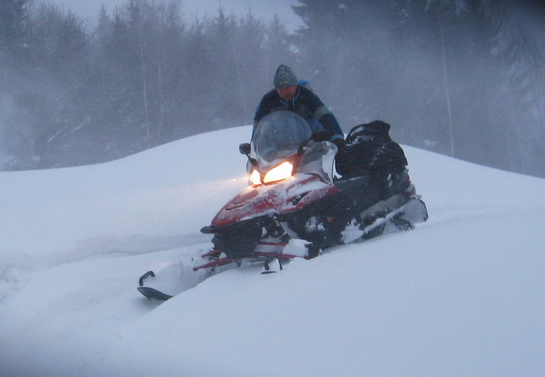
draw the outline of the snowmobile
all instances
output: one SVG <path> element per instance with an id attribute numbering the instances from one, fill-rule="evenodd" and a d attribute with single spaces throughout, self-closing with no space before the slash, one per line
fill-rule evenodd
<path id="1" fill-rule="evenodd" d="M 329 140 L 330 134 L 326 131 L 312 131 L 309 123 L 297 114 L 287 111 L 276 111 L 263 118 L 256 127 L 250 143 L 241 144 L 239 149 L 248 159 L 249 185 L 225 205 L 201 232 L 212 235 L 213 248 L 194 260 L 193 271 L 206 270 L 213 274 L 221 266 L 259 263 L 263 265 L 263 273 L 275 272 L 283 268 L 283 262 L 297 257 L 309 259 L 315 257 L 325 249 L 338 245 L 375 237 L 389 230 L 408 230 L 414 228 L 413 224 L 427 220 L 427 211 L 424 203 L 416 193 L 407 171 L 390 175 L 386 192 L 374 177 L 365 175 L 348 179 L 338 179 L 334 173 L 334 164 L 337 147 Z M 162 298 L 145 285 L 146 278 L 156 275 L 150 271 L 140 278 L 138 290 L 145 296 L 168 300 L 169 294 Z"/>

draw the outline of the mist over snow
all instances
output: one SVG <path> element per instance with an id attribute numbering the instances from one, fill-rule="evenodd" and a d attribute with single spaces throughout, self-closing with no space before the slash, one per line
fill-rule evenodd
<path id="1" fill-rule="evenodd" d="M 321 99 L 333 111 L 345 133 L 358 124 L 380 119 L 396 126 L 392 134 L 400 143 L 488 166 L 545 178 L 545 156 L 542 152 L 545 135 L 545 57 L 542 2 L 534 0 L 464 1 L 376 1 L 214 0 L 3 0 L 7 11 L 0 27 L 0 71 L 3 79 L 0 91 L 0 172 L 80 166 L 114 160 L 188 136 L 251 123 L 260 98 L 273 87 L 274 70 L 282 63 L 291 66 L 299 79 L 308 80 Z"/>
<path id="2" fill-rule="evenodd" d="M 428 206 L 430 219 L 409 232 L 397 233 L 350 245 L 333 248 L 315 259 L 291 261 L 280 274 L 259 275 L 260 267 L 236 268 L 204 280 L 202 275 L 187 271 L 182 278 L 189 289 L 162 304 L 146 299 L 136 291 L 138 277 L 146 271 L 168 263 L 184 265 L 196 253 L 210 248 L 210 238 L 198 232 L 232 196 L 246 185 L 245 157 L 238 153 L 238 143 L 249 141 L 250 125 L 189 137 L 114 162 L 73 168 L 0 173 L 0 376 L 238 376 L 545 376 L 545 272 L 545 180 L 491 169 L 405 146 L 412 181 Z"/>
<path id="3" fill-rule="evenodd" d="M 196 19 L 215 16 L 221 7 L 228 14 L 234 14 L 237 16 L 242 17 L 250 12 L 258 18 L 268 22 L 272 19 L 276 14 L 288 28 L 294 29 L 302 25 L 299 17 L 292 11 L 291 6 L 297 4 L 297 0 L 275 0 L 274 2 L 263 0 L 183 0 L 182 3 L 183 16 L 187 22 L 191 23 Z M 61 6 L 72 11 L 79 16 L 87 18 L 94 22 L 102 6 L 105 6 L 106 10 L 111 12 L 127 3 L 127 0 L 108 0 L 107 2 L 99 0 L 49 0 L 50 2 Z"/>

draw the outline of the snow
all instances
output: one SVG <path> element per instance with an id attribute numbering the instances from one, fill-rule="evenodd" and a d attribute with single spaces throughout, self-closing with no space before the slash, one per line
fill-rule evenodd
<path id="1" fill-rule="evenodd" d="M 312 260 L 294 260 L 279 274 L 260 275 L 258 266 L 232 269 L 203 281 L 203 275 L 188 271 L 184 278 L 188 289 L 163 304 L 145 299 L 136 290 L 138 277 L 145 271 L 185 260 L 210 245 L 210 238 L 198 232 L 230 198 L 246 185 L 245 157 L 237 153 L 239 143 L 248 141 L 252 127 L 246 126 L 191 137 L 113 162 L 98 165 L 40 171 L 0 173 L 0 376 L 358 376 L 545 376 L 545 231 L 545 180 L 496 170 L 404 146 L 410 165 L 410 175 L 428 207 L 430 219 L 413 230 L 337 248 Z"/>

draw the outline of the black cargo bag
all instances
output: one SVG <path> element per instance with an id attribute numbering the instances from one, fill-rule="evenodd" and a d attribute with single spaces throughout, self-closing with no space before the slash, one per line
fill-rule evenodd
<path id="1" fill-rule="evenodd" d="M 393 141 L 389 135 L 390 125 L 382 121 L 378 120 L 370 123 L 362 124 L 354 127 L 349 133 L 346 138 L 346 147 L 338 152 L 336 158 L 336 171 L 344 178 L 349 178 L 356 177 L 368 174 L 385 173 L 397 173 L 403 171 L 407 165 L 407 161 L 404 153 L 401 147 L 397 143 Z"/>

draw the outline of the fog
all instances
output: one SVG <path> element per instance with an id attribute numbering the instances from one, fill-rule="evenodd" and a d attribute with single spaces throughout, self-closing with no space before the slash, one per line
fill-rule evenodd
<path id="1" fill-rule="evenodd" d="M 302 25 L 301 19 L 295 15 L 290 6 L 296 4 L 298 0 L 277 0 L 273 1 L 261 0 L 179 0 L 184 10 L 184 22 L 190 23 L 199 18 L 213 17 L 217 14 L 217 9 L 221 6 L 229 13 L 239 16 L 245 16 L 249 10 L 258 18 L 265 21 L 270 20 L 276 13 L 289 30 L 294 30 Z M 128 1 L 124 0 L 110 0 L 106 1 L 98 0 L 52 0 L 52 2 L 71 10 L 78 15 L 89 19 L 90 22 L 94 22 L 102 6 L 106 7 L 107 10 L 113 12 L 116 7 L 121 7 Z"/>
<path id="2" fill-rule="evenodd" d="M 380 119 L 392 124 L 392 135 L 399 142 L 492 167 L 545 177 L 545 157 L 541 149 L 545 136 L 545 29 L 543 5 L 536 1 L 335 1 L 315 0 L 275 2 L 273 7 L 254 2 L 216 1 L 166 1 L 132 0 L 109 2 L 102 14 L 98 2 L 43 1 L 37 2 L 8 0 L 6 4 L 23 4 L 19 12 L 2 13 L 7 21 L 0 31 L 0 62 L 3 84 L 0 93 L 0 170 L 25 170 L 89 164 L 115 159 L 198 133 L 252 123 L 253 112 L 262 95 L 272 88 L 273 75 L 278 64 L 290 64 L 300 79 L 308 79 L 316 93 L 332 108 L 345 132 L 360 123 Z"/>

